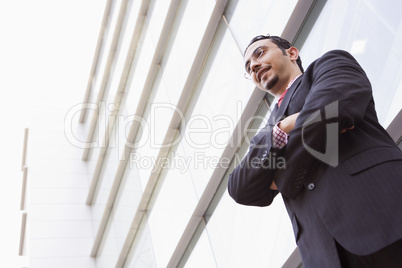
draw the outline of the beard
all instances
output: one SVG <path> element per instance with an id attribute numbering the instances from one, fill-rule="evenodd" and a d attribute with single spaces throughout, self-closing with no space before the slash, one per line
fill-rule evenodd
<path id="1" fill-rule="evenodd" d="M 276 75 L 273 77 L 267 82 L 266 89 L 269 90 L 273 89 L 274 87 L 277 83 L 279 79 L 280 78 Z"/>

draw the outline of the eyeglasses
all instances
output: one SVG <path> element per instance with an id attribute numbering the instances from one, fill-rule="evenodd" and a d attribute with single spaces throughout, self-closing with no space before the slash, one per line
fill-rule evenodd
<path id="1" fill-rule="evenodd" d="M 252 80 L 252 77 L 250 75 L 250 73 L 249 75 L 246 71 L 244 74 L 244 78 L 248 80 Z"/>
<path id="2" fill-rule="evenodd" d="M 257 61 L 265 52 L 266 51 L 262 48 L 264 47 L 258 47 L 253 53 L 251 57 L 252 59 L 252 61 Z M 246 72 L 244 73 L 244 77 L 249 80 L 252 80 L 252 77 L 251 77 L 254 71 L 251 67 L 251 61 L 250 61 L 246 64 L 245 69 L 246 67 Z"/>

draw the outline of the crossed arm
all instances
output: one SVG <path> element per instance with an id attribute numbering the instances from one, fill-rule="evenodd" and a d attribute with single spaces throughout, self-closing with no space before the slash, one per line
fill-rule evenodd
<path id="1" fill-rule="evenodd" d="M 327 144 L 327 127 L 331 122 L 336 121 L 339 127 L 341 134 L 353 129 L 364 119 L 367 108 L 372 99 L 371 85 L 365 73 L 353 57 L 347 52 L 338 50 L 327 53 L 309 67 L 313 70 L 306 79 L 311 79 L 311 87 L 305 99 L 304 104 L 294 124 L 294 128 L 291 132 L 286 146 L 283 151 L 287 166 L 286 170 L 277 170 L 274 175 L 274 181 L 281 194 L 289 198 L 295 199 L 301 189 L 296 182 L 301 174 L 308 178 L 310 172 L 316 172 L 312 167 L 318 162 L 329 163 L 327 159 L 340 158 L 336 155 L 334 144 Z M 312 149 L 318 152 L 325 152 L 322 159 L 311 154 Z"/>
<path id="2" fill-rule="evenodd" d="M 281 121 L 279 122 L 278 127 L 282 130 L 287 134 L 289 134 L 291 130 L 293 130 L 295 126 L 296 120 L 299 114 L 300 113 L 295 113 L 285 118 Z M 278 190 L 277 185 L 276 187 L 275 181 L 272 181 L 272 183 L 270 187 L 271 190 Z"/>
<path id="3" fill-rule="evenodd" d="M 272 126 L 268 125 L 254 137 L 248 153 L 239 166 L 235 168 L 229 178 L 228 190 L 230 195 L 239 203 L 247 205 L 264 206 L 270 205 L 279 190 L 282 195 L 292 199 L 296 198 L 301 188 L 296 188 L 294 181 L 300 172 L 307 172 L 318 160 L 305 149 L 303 144 L 307 144 L 312 148 L 319 150 L 324 147 L 325 152 L 326 121 L 316 123 L 313 127 L 309 126 L 304 129 L 304 123 L 308 121 L 310 116 L 318 111 L 325 112 L 326 107 L 330 104 L 337 102 L 338 122 L 342 133 L 353 129 L 363 118 L 369 102 L 372 97 L 370 84 L 364 72 L 355 60 L 347 53 L 343 51 L 332 51 L 321 58 L 309 67 L 310 71 L 304 78 L 311 81 L 311 87 L 305 99 L 304 104 L 300 112 L 289 116 L 280 122 L 279 127 L 290 135 L 287 144 L 283 149 L 272 148 Z M 254 159 L 264 160 L 267 153 L 275 157 L 281 156 L 286 159 L 286 169 L 273 169 L 250 165 Z"/>
<path id="4" fill-rule="evenodd" d="M 283 120 L 279 122 L 278 127 L 286 133 L 288 134 L 294 129 L 299 113 L 295 113 L 283 119 Z M 351 127 L 345 128 L 341 130 L 341 134 L 346 133 L 346 131 L 355 129 L 353 124 Z M 272 181 L 272 183 L 270 187 L 271 190 L 278 190 L 277 185 L 276 187 L 275 181 Z"/>

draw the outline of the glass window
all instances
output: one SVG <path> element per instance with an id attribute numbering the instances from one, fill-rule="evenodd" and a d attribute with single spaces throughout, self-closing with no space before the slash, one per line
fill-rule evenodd
<path id="1" fill-rule="evenodd" d="M 201 77 L 186 116 L 180 143 L 171 149 L 169 156 L 169 165 L 162 173 L 158 189 L 154 196 L 154 200 L 148 221 L 150 233 L 153 243 L 154 253 L 158 267 L 165 267 L 169 260 L 197 204 L 198 200 L 210 178 L 216 164 L 241 114 L 241 104 L 245 105 L 253 89 L 248 91 L 238 87 L 238 84 L 254 88 L 242 75 L 242 57 L 229 33 L 224 34 L 226 27 L 222 24 L 217 35 L 218 39 L 214 45 Z M 237 59 L 232 55 L 238 55 Z M 215 138 L 212 142 L 211 137 Z"/>
<path id="2" fill-rule="evenodd" d="M 185 116 L 185 120 L 182 124 L 182 145 L 184 149 L 185 155 L 189 163 L 188 168 L 196 190 L 198 198 L 201 196 L 228 142 L 254 88 L 253 83 L 243 77 L 244 72 L 242 56 L 225 24 L 222 23 L 218 30 L 217 36 L 214 43 L 193 97 Z"/>
<path id="3" fill-rule="evenodd" d="M 98 184 L 93 198 L 92 213 L 94 219 L 93 224 L 94 230 L 97 231 L 101 219 L 103 215 L 105 206 L 109 197 L 110 190 L 112 186 L 113 182 L 115 178 L 117 168 L 119 164 L 122 152 L 121 148 L 124 143 L 125 138 L 124 135 L 124 129 L 117 123 L 114 129 L 110 132 L 109 136 L 110 140 L 109 147 L 107 150 L 106 155 L 100 157 L 104 157 L 104 161 L 101 172 L 99 176 Z M 99 157 L 99 153 L 102 148 L 98 147 L 92 153 L 97 153 L 95 158 Z M 121 116 L 120 113 L 117 117 Z"/>
<path id="4" fill-rule="evenodd" d="M 161 142 L 161 133 L 166 133 L 167 125 L 171 120 L 159 115 L 152 114 L 151 104 L 149 105 L 141 118 L 145 124 L 138 130 L 138 136 L 136 140 L 139 148 L 132 154 L 126 167 L 119 191 L 100 246 L 97 259 L 97 265 L 104 267 L 110 267 L 114 266 L 132 222 L 142 194 L 141 186 L 145 187 L 150 175 L 152 167 L 160 148 L 155 148 L 151 146 L 150 138 L 154 138 L 155 143 Z M 95 204 L 92 207 L 94 223 L 94 230 L 97 230 L 116 174 L 133 120 L 139 120 L 134 117 L 156 45 L 156 41 L 152 37 L 149 25 L 152 24 L 153 30 L 161 29 L 164 21 L 161 17 L 166 10 L 163 10 L 164 5 L 155 5 L 155 1 L 151 1 L 150 5 L 130 71 L 132 75 L 128 78 L 127 89 L 123 97 L 114 128 L 110 138 L 109 149 L 105 158 L 105 162 L 99 183 Z M 150 102 L 167 103 L 166 91 L 161 83 L 161 73 L 158 74 L 154 85 L 156 89 L 151 93 Z M 128 25 L 125 30 L 124 39 L 122 46 L 128 48 L 134 25 Z M 137 268 L 145 260 L 142 256 L 134 261 Z M 120 53 L 120 64 L 126 60 L 127 53 Z M 119 81 L 121 72 L 115 71 L 114 81 Z M 138 10 L 141 1 L 137 1 L 137 5 L 133 5 L 132 9 Z M 142 154 L 146 156 L 136 162 L 136 157 Z M 151 136 L 155 124 L 158 132 Z M 113 102 L 114 96 L 109 95 L 109 100 Z M 135 22 L 136 18 L 130 18 L 129 22 Z M 149 245 L 149 243 L 142 243 L 141 246 Z M 106 111 L 102 118 L 107 117 Z M 166 110 L 162 115 L 167 115 Z M 144 252 L 140 251 L 136 256 Z M 153 267 L 147 265 L 143 267 Z"/>
<path id="5" fill-rule="evenodd" d="M 159 183 L 152 199 L 148 213 L 148 224 L 152 245 L 157 267 L 166 267 L 175 248 L 188 222 L 197 203 L 193 185 L 187 170 L 166 166 L 159 178 Z M 178 144 L 171 151 L 172 159 L 169 165 L 174 165 L 184 158 L 182 147 Z M 139 246 L 133 250 L 140 251 L 145 250 Z"/>
<path id="6" fill-rule="evenodd" d="M 93 221 L 94 230 L 97 231 L 104 212 L 105 206 L 109 197 L 111 187 L 115 178 L 117 169 L 119 165 L 127 138 L 129 128 L 132 119 L 127 112 L 126 105 L 128 89 L 126 90 L 120 106 L 119 112 L 113 119 L 110 115 L 117 107 L 114 106 L 114 101 L 121 77 L 121 73 L 125 63 L 140 5 L 140 1 L 129 1 L 127 8 L 125 22 L 123 26 L 118 51 L 116 55 L 117 61 L 115 72 L 111 72 L 111 80 L 110 91 L 106 102 L 101 104 L 97 135 L 99 142 L 99 146 L 93 149 L 93 162 L 89 169 L 93 171 L 96 165 L 99 155 L 101 147 L 104 147 L 105 130 L 109 121 L 116 120 L 114 128 L 110 130 L 108 135 L 109 141 L 107 153 L 100 157 L 105 157 L 94 198 L 94 203 L 92 207 Z M 107 231 L 102 242 L 102 247 L 105 250 L 100 250 L 98 262 L 104 264 L 104 260 L 117 258 L 120 249 L 114 249 L 115 254 L 111 257 L 110 250 L 111 242 L 115 247 L 117 239 L 119 247 L 121 240 L 126 234 L 112 238 L 109 236 L 116 235 L 115 230 L 123 230 L 121 225 L 117 222 L 110 220 L 112 222 L 108 228 L 114 230 L 111 232 Z M 113 215 L 119 212 L 114 210 L 110 219 L 114 219 Z M 127 192 L 132 192 L 133 188 L 129 187 Z M 132 211 L 131 217 L 135 214 Z M 144 40 L 140 39 L 139 43 Z M 110 256 L 105 259 L 105 256 Z"/>
<path id="7" fill-rule="evenodd" d="M 129 159 L 119 191 L 102 240 L 97 259 L 97 264 L 107 267 L 114 266 L 121 249 L 135 213 L 140 199 L 142 195 L 141 183 L 140 179 L 145 177 Z M 124 150 L 131 125 L 134 119 L 135 110 L 139 100 L 138 91 L 142 90 L 142 86 L 138 87 L 138 83 L 131 83 L 126 86 L 132 85 L 126 91 L 120 106 L 119 113 L 116 117 L 116 123 L 110 137 L 110 142 L 100 179 L 96 197 L 96 201 L 93 206 L 94 226 L 94 230 L 97 230 L 105 208 L 116 173 L 118 167 Z M 138 42 L 139 43 L 130 72 L 135 73 L 134 78 L 144 81 L 147 68 L 136 68 L 138 63 L 142 64 L 142 67 L 149 66 L 151 58 L 149 59 L 150 40 L 148 30 L 149 18 L 147 18 L 143 27 L 143 31 Z M 131 17 L 125 30 L 124 38 L 119 59 L 120 63 L 124 64 L 127 54 L 123 50 L 128 48 L 132 35 L 136 16 Z M 139 136 L 145 139 L 149 136 L 149 126 L 145 124 L 145 128 L 138 130 Z M 121 75 L 121 69 L 120 72 L 116 71 L 114 75 L 114 81 L 120 81 Z M 140 1 L 132 5 L 132 12 L 138 12 Z M 153 3 L 147 13 L 152 17 Z M 108 100 L 113 102 L 114 98 L 111 93 Z M 110 112 L 103 115 L 104 118 L 113 119 L 108 117 Z M 151 121 L 149 115 L 145 122 Z M 165 94 L 165 89 L 160 91 Z M 118 83 L 113 85 L 117 87 Z"/>
<path id="8" fill-rule="evenodd" d="M 120 189 L 124 189 L 124 191 L 119 191 L 102 240 L 97 257 L 97 265 L 100 267 L 114 267 L 121 250 L 125 241 L 126 237 L 142 195 L 138 173 L 135 167 L 127 165 L 120 187 Z"/>
<path id="9" fill-rule="evenodd" d="M 242 206 L 236 203 L 229 195 L 226 188 L 228 177 L 232 170 L 241 160 L 247 152 L 249 145 L 249 141 L 255 134 L 260 129 L 265 125 L 269 116 L 268 108 L 265 104 L 261 109 L 246 138 L 229 169 L 220 187 L 226 187 L 222 197 L 215 196 L 220 200 L 215 210 L 206 212 L 207 215 L 213 214 L 208 219 L 208 223 L 204 232 L 207 233 L 214 256 L 218 267 L 281 267 L 296 247 L 290 221 L 280 194 L 275 198 L 273 203 L 268 207 L 258 207 Z M 205 251 L 209 250 L 207 245 L 197 243 L 195 248 L 206 247 L 203 249 L 194 250 L 188 261 L 193 261 L 193 258 L 198 259 L 197 252 Z"/>
<path id="10" fill-rule="evenodd" d="M 154 56 L 158 39 L 154 40 L 152 33 L 154 32 L 151 30 L 162 26 L 166 15 L 160 9 L 162 5 L 155 4 L 156 1 L 151 1 L 146 19 L 143 28 L 137 49 L 131 68 L 131 77 L 128 82 L 127 87 L 129 87 L 129 91 L 127 96 L 126 105 L 127 112 L 130 116 L 136 114 L 139 101 L 140 101 L 148 74 L 151 67 L 151 62 Z"/>
<path id="11" fill-rule="evenodd" d="M 157 160 L 158 154 L 160 153 L 161 145 L 166 134 L 173 115 L 174 110 L 168 102 L 168 99 L 164 85 L 161 81 L 161 72 L 158 72 L 154 85 L 154 89 L 151 93 L 148 106 L 146 107 L 140 129 L 138 131 L 136 143 L 134 145 L 135 149 L 130 156 L 130 165 L 134 165 L 138 170 L 143 190 L 147 184 Z"/>
<path id="12" fill-rule="evenodd" d="M 207 225 L 207 230 L 215 257 L 219 267 L 281 267 L 296 247 L 291 224 L 282 199 L 280 195 L 275 198 L 273 203 L 268 207 L 263 208 L 243 206 L 236 204 L 226 190 L 219 204 Z"/>
<path id="13" fill-rule="evenodd" d="M 137 21 L 141 1 L 134 1 L 132 0 L 127 2 L 127 7 L 125 16 L 125 20 L 122 27 L 118 46 L 117 46 L 115 58 L 115 63 L 111 71 L 111 76 L 108 84 L 109 87 L 108 94 L 105 98 L 108 104 L 113 103 L 115 98 L 121 82 L 123 69 L 128 58 L 127 55 L 133 35 L 135 25 Z"/>
<path id="14" fill-rule="evenodd" d="M 242 53 L 223 21 L 219 28 L 188 107 L 180 129 L 180 142 L 173 146 L 168 156 L 168 164 L 161 173 L 147 214 L 142 223 L 143 229 L 136 238 L 127 261 L 131 265 L 138 265 L 143 252 L 154 258 L 149 262 L 149 266 L 166 267 L 208 182 L 253 90 L 254 85 L 243 77 L 244 70 Z M 163 59 L 144 114 L 145 123 L 139 131 L 137 148 L 132 154 L 136 159 L 130 159 L 130 167 L 134 167 L 138 184 L 130 187 L 145 187 L 149 179 L 174 111 L 171 107 L 177 104 L 215 3 L 214 1 L 205 2 L 189 1 L 183 3 L 179 8 L 172 34 L 175 38 L 168 41 L 166 53 L 167 57 Z M 151 26 L 147 24 L 146 34 L 141 45 L 141 53 L 134 60 L 136 65 L 126 104 L 127 114 L 134 114 L 142 91 L 147 72 L 151 57 L 154 53 L 155 44 L 149 34 Z M 194 252 L 203 253 L 205 244 L 209 246 L 209 258 L 204 258 L 206 265 L 219 264 L 213 257 L 214 244 L 210 243 L 209 233 L 201 234 L 199 246 Z M 228 252 L 219 250 L 223 245 L 216 241 L 220 258 L 224 259 L 232 254 L 238 254 L 235 250 Z M 217 231 L 221 226 L 215 228 L 211 227 L 211 235 L 218 239 Z M 134 190 L 126 185 L 118 196 Z M 255 219 L 256 224 L 263 217 L 259 214 Z M 122 229 L 128 229 L 128 225 L 122 225 Z M 196 255 L 192 255 L 191 264 Z M 238 234 L 240 241 L 242 235 Z M 141 76 L 141 71 L 146 70 Z M 222 213 L 222 218 L 227 214 Z M 187 38 L 190 34 L 193 38 Z M 143 60 L 145 64 L 139 64 Z M 240 226 L 237 232 L 241 232 Z M 248 256 L 243 255 L 247 260 Z"/>
<path id="15" fill-rule="evenodd" d="M 163 72 L 162 80 L 168 92 L 170 103 L 177 104 L 179 98 L 181 94 L 193 63 L 194 59 L 199 47 L 213 9 L 216 1 L 210 0 L 205 0 L 203 1 L 184 1 L 180 6 L 177 14 L 172 36 L 175 39 L 170 39 L 166 50 L 166 54 L 169 57 L 163 59 L 161 65 Z"/>
<path id="16" fill-rule="evenodd" d="M 153 247 L 150 235 L 148 224 L 148 218 L 147 213 L 145 213 L 137 234 L 136 239 L 135 239 L 125 262 L 124 267 L 129 268 L 155 268 L 157 267 L 153 250 Z"/>
<path id="17" fill-rule="evenodd" d="M 305 67 L 326 52 L 333 49 L 343 49 L 348 51 L 356 58 L 367 74 L 372 84 L 377 113 L 381 124 L 386 128 L 402 107 L 400 100 L 402 96 L 402 53 L 400 49 L 402 42 L 402 19 L 398 11 L 402 9 L 402 2 L 392 1 L 379 2 L 374 0 L 362 1 L 353 1 L 342 0 L 327 2 L 301 49 L 301 57 Z"/>
<path id="18" fill-rule="evenodd" d="M 111 138 L 111 130 L 106 133 L 106 129 L 113 119 L 110 115 L 116 108 L 114 102 L 119 85 L 124 65 L 127 55 L 128 49 L 139 8 L 138 4 L 131 5 L 133 1 L 128 1 L 125 17 L 125 21 L 122 26 L 121 35 L 115 58 L 114 63 L 111 69 L 109 82 L 105 94 L 105 101 L 97 104 L 99 113 L 96 131 L 94 132 L 95 140 L 99 143 L 96 147 L 92 149 L 91 156 L 91 160 L 89 166 L 89 171 L 93 174 L 101 149 L 106 146 L 105 139 Z M 109 26 L 114 28 L 109 29 L 107 42 L 110 49 L 112 35 L 113 37 L 114 29 L 118 15 L 118 10 L 113 9 L 112 22 Z M 104 165 L 108 165 L 108 161 L 104 161 Z M 113 8 L 116 8 L 117 3 L 115 3 Z M 136 0 L 135 3 L 139 3 Z"/>
<path id="19" fill-rule="evenodd" d="M 209 236 L 207 231 L 205 229 L 200 236 L 195 247 L 194 248 L 191 253 L 191 257 L 185 262 L 184 267 L 192 268 L 199 267 L 206 267 L 210 268 L 217 267 L 221 267 L 217 265 L 215 257 L 211 247 Z M 206 228 L 205 227 L 205 222 L 203 219 L 200 223 L 202 229 Z M 221 266 L 224 267 L 226 266 Z"/>
<path id="20" fill-rule="evenodd" d="M 225 14 L 229 22 L 229 26 L 240 48 L 243 52 L 251 39 L 257 35 L 266 34 L 276 35 L 280 36 L 298 0 L 284 0 L 280 1 L 270 0 L 240 0 L 238 1 L 230 1 Z"/>
<path id="21" fill-rule="evenodd" d="M 154 47 L 156 47 L 157 42 L 159 39 L 163 26 L 165 22 L 164 18 L 165 18 L 169 9 L 170 5 L 172 1 L 159 0 L 155 0 L 150 3 L 149 10 L 152 10 L 152 15 L 151 19 L 149 23 L 149 28 L 148 32 L 150 33 L 151 39 L 154 44 L 153 48 Z"/>
<path id="22" fill-rule="evenodd" d="M 108 60 L 109 54 L 110 49 L 112 42 L 117 21 L 120 9 L 121 3 L 122 5 L 122 0 L 117 0 L 113 2 L 109 16 L 109 22 L 105 30 L 104 37 L 104 43 L 102 47 L 102 50 L 100 54 L 100 58 L 98 64 L 98 68 L 97 76 L 95 82 L 96 82 L 94 87 L 92 87 L 96 90 L 92 92 L 92 96 L 94 96 L 93 100 L 96 100 L 99 90 L 101 86 L 104 75 L 105 67 Z"/>

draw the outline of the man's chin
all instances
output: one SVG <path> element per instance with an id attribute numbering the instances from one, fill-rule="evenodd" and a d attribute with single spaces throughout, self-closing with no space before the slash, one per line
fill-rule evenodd
<path id="1" fill-rule="evenodd" d="M 267 86 L 267 84 L 263 82 L 262 82 L 258 84 L 256 82 L 256 86 L 261 90 L 265 92 L 269 92 L 266 86 Z"/>
<path id="2" fill-rule="evenodd" d="M 266 92 L 268 92 L 269 88 L 268 87 L 268 81 L 264 80 L 266 81 L 261 81 L 258 87 L 262 90 Z"/>
<path id="3" fill-rule="evenodd" d="M 262 84 L 262 86 L 265 90 L 265 91 L 269 93 L 274 94 L 275 91 L 277 91 L 278 83 L 278 77 L 272 77 L 274 78 L 264 81 L 265 83 Z"/>
<path id="4" fill-rule="evenodd" d="M 271 93 L 270 92 L 272 91 L 272 87 L 270 87 L 268 82 L 266 80 L 266 82 L 261 84 L 260 87 L 260 89 L 264 91 L 265 92 Z"/>

